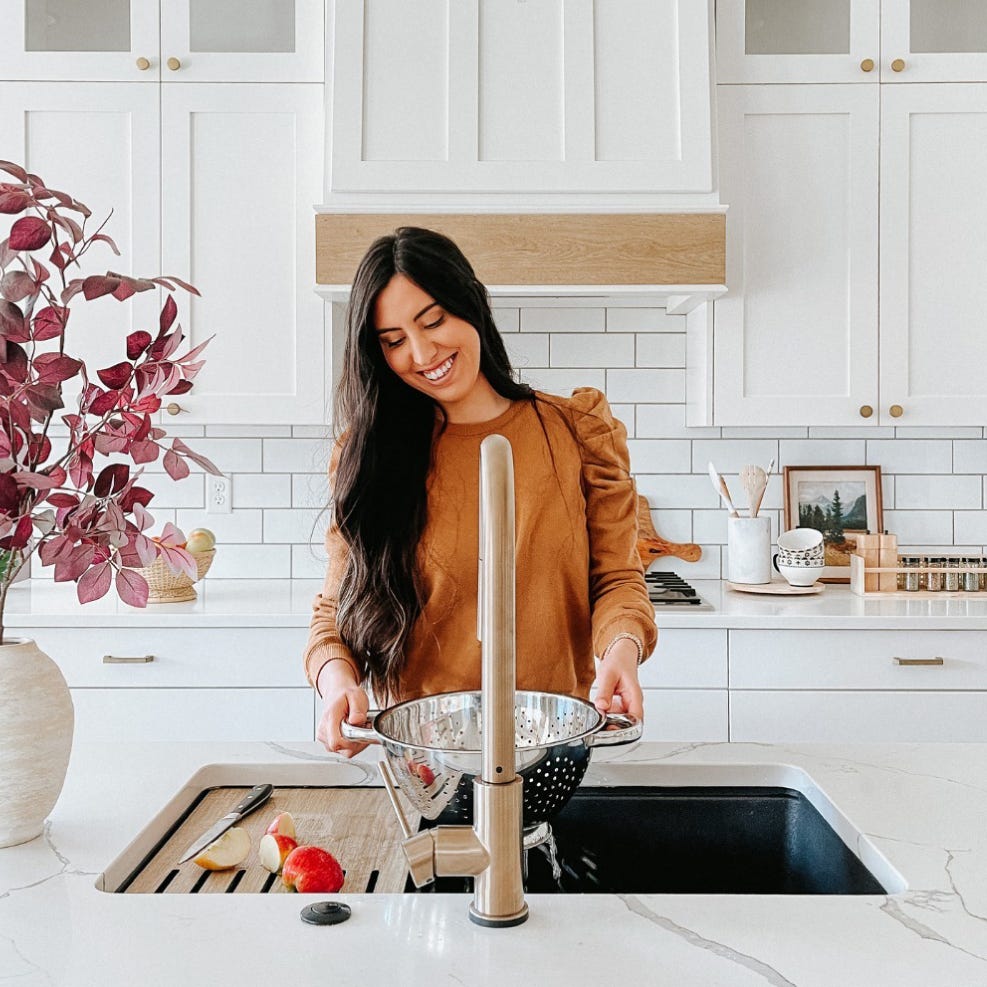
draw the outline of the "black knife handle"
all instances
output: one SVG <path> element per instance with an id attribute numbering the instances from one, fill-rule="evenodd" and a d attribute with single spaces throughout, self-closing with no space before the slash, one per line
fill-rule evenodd
<path id="1" fill-rule="evenodd" d="M 250 813 L 268 800 L 273 792 L 273 786 L 268 783 L 258 785 L 251 789 L 249 793 L 231 810 L 231 814 L 236 814 L 241 817 L 245 816 Z"/>

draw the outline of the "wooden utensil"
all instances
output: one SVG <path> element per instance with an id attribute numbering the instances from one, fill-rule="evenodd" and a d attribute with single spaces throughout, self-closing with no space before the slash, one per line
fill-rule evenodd
<path id="1" fill-rule="evenodd" d="M 659 536 L 652 522 L 649 503 L 645 497 L 639 495 L 637 499 L 638 505 L 638 531 L 637 550 L 645 570 L 659 556 L 673 556 L 688 562 L 698 561 L 702 555 L 702 547 L 693 543 L 671 543 Z"/>
<path id="2" fill-rule="evenodd" d="M 733 503 L 724 479 L 716 470 L 711 461 L 708 465 L 709 475 L 715 489 L 720 496 L 723 502 L 728 508 L 732 517 L 740 517 Z"/>
<path id="3" fill-rule="evenodd" d="M 756 517 L 767 485 L 767 474 L 763 469 L 755 465 L 745 465 L 740 472 L 740 479 L 747 495 L 750 517 Z"/>

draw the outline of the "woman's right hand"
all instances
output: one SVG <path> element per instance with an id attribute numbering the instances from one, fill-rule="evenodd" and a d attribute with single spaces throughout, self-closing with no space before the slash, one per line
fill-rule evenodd
<path id="1" fill-rule="evenodd" d="M 365 724 L 369 707 L 369 699 L 364 689 L 360 686 L 350 663 L 344 660 L 335 660 L 325 663 L 318 676 L 318 689 L 323 697 L 323 709 L 317 731 L 317 739 L 330 751 L 351 759 L 368 745 L 363 742 L 347 740 L 342 734 L 340 728 L 343 721 L 360 726 Z"/>

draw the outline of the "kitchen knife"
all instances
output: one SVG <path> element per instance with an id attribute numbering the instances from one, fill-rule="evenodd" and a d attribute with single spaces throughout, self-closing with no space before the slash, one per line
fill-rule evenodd
<path id="1" fill-rule="evenodd" d="M 178 862 L 183 863 L 193 858 L 226 831 L 269 799 L 273 791 L 273 786 L 269 784 L 262 784 L 256 786 L 227 814 L 202 834 L 196 841 L 192 843 Z"/>

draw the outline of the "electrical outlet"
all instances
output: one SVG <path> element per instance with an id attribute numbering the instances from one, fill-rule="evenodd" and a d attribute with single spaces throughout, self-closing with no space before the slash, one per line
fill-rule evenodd
<path id="1" fill-rule="evenodd" d="M 230 513 L 232 508 L 232 483 L 230 477 L 207 474 L 207 485 L 208 489 L 206 510 L 208 514 L 221 514 Z"/>

